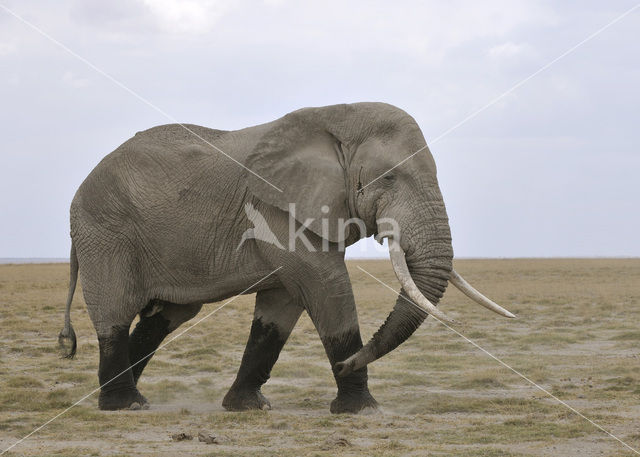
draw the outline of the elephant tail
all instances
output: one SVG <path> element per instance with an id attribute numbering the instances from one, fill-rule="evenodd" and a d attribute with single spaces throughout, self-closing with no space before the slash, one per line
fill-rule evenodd
<path id="1" fill-rule="evenodd" d="M 75 247 L 72 240 L 70 256 L 70 278 L 68 295 L 66 305 L 64 326 L 58 337 L 58 343 L 61 350 L 62 357 L 71 359 L 75 356 L 77 347 L 77 341 L 75 332 L 71 323 L 71 317 L 70 315 L 72 302 L 76 286 L 78 273 L 78 264 Z"/>

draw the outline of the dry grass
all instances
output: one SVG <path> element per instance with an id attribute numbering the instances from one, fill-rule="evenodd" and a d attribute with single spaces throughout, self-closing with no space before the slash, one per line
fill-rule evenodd
<path id="1" fill-rule="evenodd" d="M 7 455 L 49 456 L 126 455 L 274 456 L 399 455 L 486 456 L 539 455 L 619 456 L 632 455 L 623 446 L 575 415 L 441 325 L 429 320 L 399 349 L 370 366 L 371 391 L 385 409 L 383 414 L 368 416 L 332 416 L 327 409 L 336 391 L 324 352 L 309 319 L 303 315 L 263 391 L 275 406 L 271 412 L 227 413 L 219 405 L 234 376 L 249 331 L 253 297 L 241 297 L 157 354 L 144 373 L 140 388 L 152 403 L 152 410 L 140 412 L 99 412 L 95 395 L 14 448 Z M 484 292 L 519 315 L 519 320 L 507 321 L 473 305 L 455 290 L 448 290 L 441 307 L 466 325 L 457 329 L 631 445 L 640 449 L 640 349 L 640 259 L 622 260 L 459 260 L 455 267 Z M 79 354 L 73 362 L 57 358 L 56 339 L 62 323 L 68 276 L 66 264 L 45 265 L 0 265 L 0 451 L 97 387 L 97 342 L 80 293 L 76 295 L 72 318 L 79 338 Z M 397 283 L 387 261 L 353 261 L 349 264 L 365 340 L 375 331 L 392 306 L 394 295 L 355 267 L 359 265 L 395 288 Z M 184 432 L 196 435 L 200 430 L 218 436 L 220 443 L 208 445 L 196 441 L 171 442 L 171 433 Z"/>

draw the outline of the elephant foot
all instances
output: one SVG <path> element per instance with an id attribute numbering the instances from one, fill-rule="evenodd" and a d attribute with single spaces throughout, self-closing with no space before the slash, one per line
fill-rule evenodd
<path id="1" fill-rule="evenodd" d="M 134 410 L 149 409 L 149 401 L 135 388 L 123 391 L 119 390 L 106 392 L 101 390 L 98 403 L 100 410 Z"/>
<path id="2" fill-rule="evenodd" d="M 259 389 L 240 389 L 232 387 L 223 399 L 222 406 L 229 411 L 263 410 L 271 410 L 271 405 L 265 396 L 261 393 Z"/>
<path id="3" fill-rule="evenodd" d="M 345 393 L 338 392 L 337 397 L 332 402 L 330 406 L 330 412 L 334 414 L 352 414 L 363 413 L 371 411 L 379 411 L 379 407 L 377 402 L 367 389 L 362 391 Z"/>

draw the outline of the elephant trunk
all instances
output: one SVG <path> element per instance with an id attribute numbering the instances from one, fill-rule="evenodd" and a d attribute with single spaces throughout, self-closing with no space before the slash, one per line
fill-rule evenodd
<path id="1" fill-rule="evenodd" d="M 435 308 L 447 286 L 452 268 L 452 260 L 453 254 L 448 224 L 444 221 L 434 228 L 436 234 L 431 233 L 430 242 L 418 249 L 408 249 L 409 254 L 405 258 L 405 254 L 395 239 L 388 239 L 394 269 L 403 286 L 399 294 L 394 307 L 386 320 L 366 345 L 358 352 L 336 366 L 338 376 L 344 376 L 383 356 L 397 347 L 413 334 L 429 314 L 441 320 L 451 322 L 452 320 Z"/>

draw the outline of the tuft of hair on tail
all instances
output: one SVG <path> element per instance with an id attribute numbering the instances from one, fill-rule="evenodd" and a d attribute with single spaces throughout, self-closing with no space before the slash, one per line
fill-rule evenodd
<path id="1" fill-rule="evenodd" d="M 78 273 L 78 264 L 74 242 L 72 241 L 70 256 L 70 278 L 68 295 L 66 304 L 65 319 L 64 326 L 58 337 L 58 343 L 61 350 L 61 357 L 64 358 L 71 359 L 75 356 L 77 348 L 77 338 L 70 319 L 71 305 L 76 286 Z"/>
<path id="2" fill-rule="evenodd" d="M 60 350 L 61 354 L 61 358 L 73 359 L 76 353 L 77 347 L 77 340 L 75 332 L 72 326 L 69 326 L 69 328 L 63 328 L 58 337 L 58 343 Z"/>

